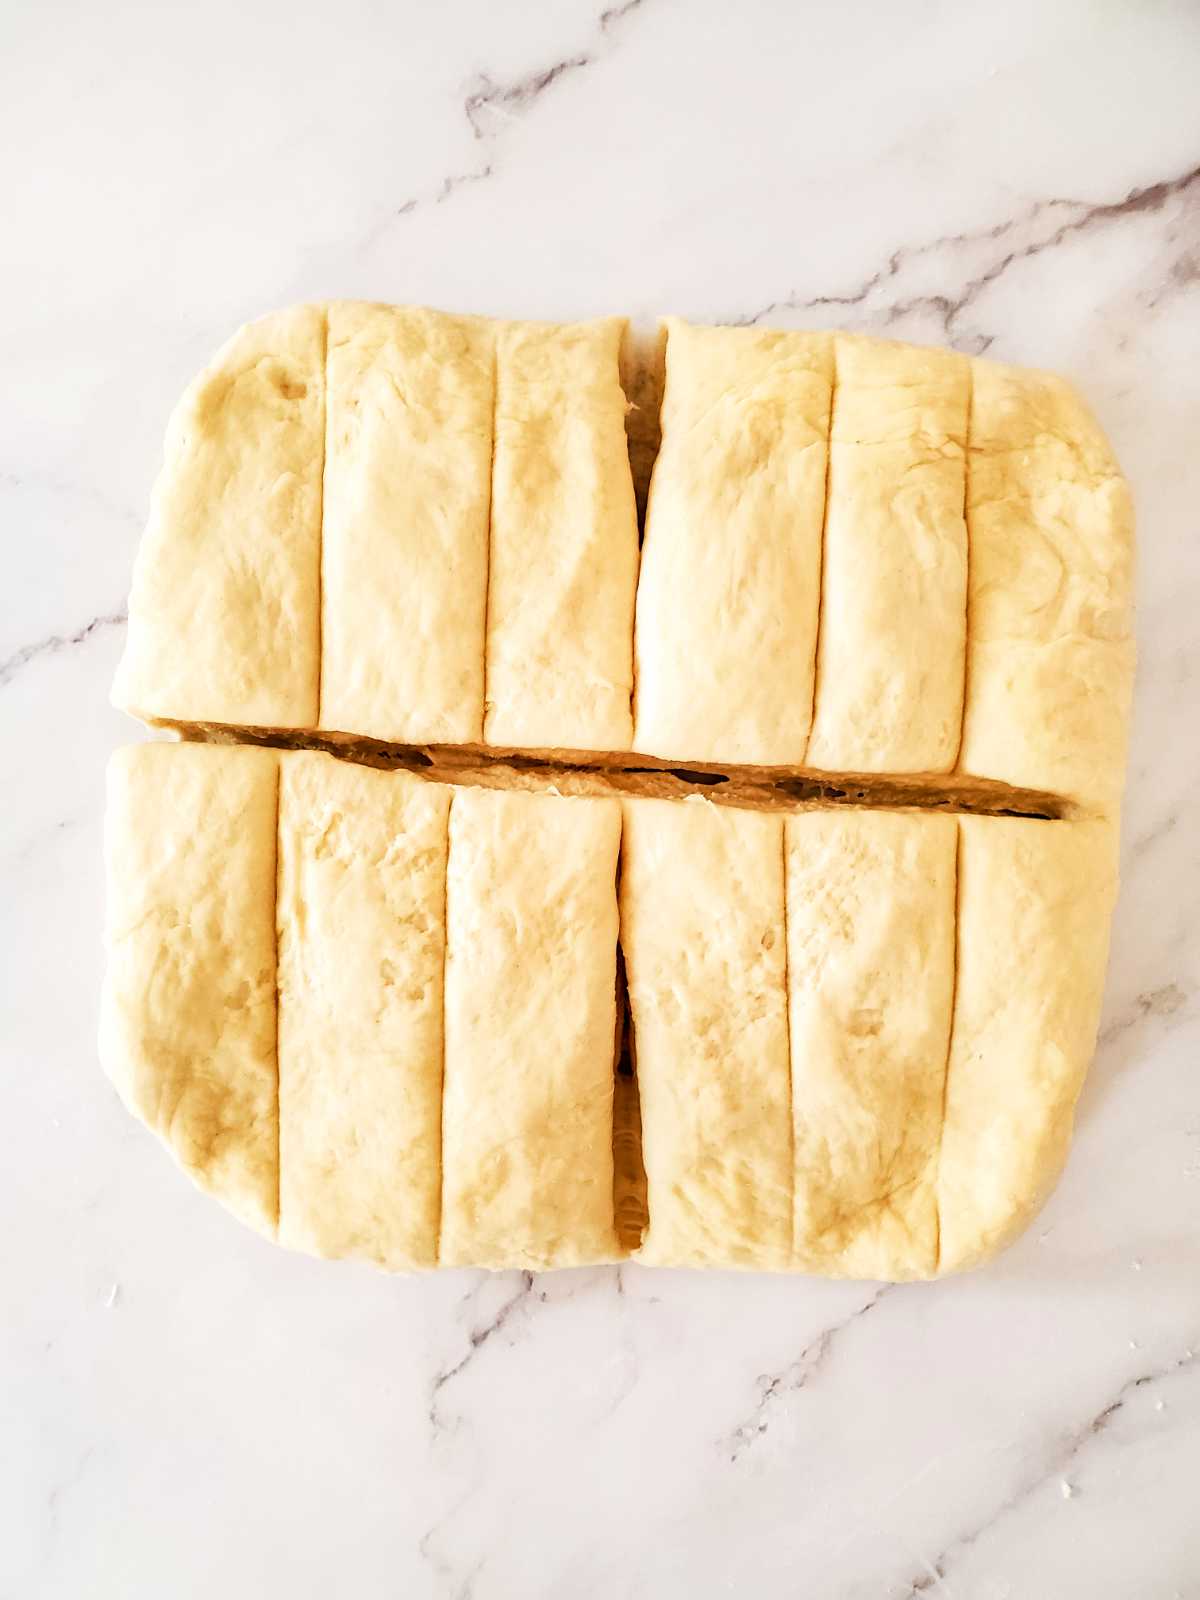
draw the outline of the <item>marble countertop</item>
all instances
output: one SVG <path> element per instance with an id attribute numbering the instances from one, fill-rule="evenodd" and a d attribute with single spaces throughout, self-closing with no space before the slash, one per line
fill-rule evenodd
<path id="1" fill-rule="evenodd" d="M 471 1597 L 819 1597 L 823 1600 L 1154 1600 L 1200 1596 L 1200 1050 L 1197 783 L 1200 778 L 1200 10 L 1167 0 L 801 5 L 650 0 L 310 6 L 259 0 L 153 7 L 116 1 L 102 8 L 20 4 L 8 10 L 0 108 L 6 198 L 0 499 L 7 578 L 0 587 L 0 981 L 4 1318 L 0 1327 L 0 1594 L 6 1597 Z M 535 1278 L 455 1272 L 412 1281 L 294 1258 L 259 1241 L 190 1189 L 104 1083 L 93 1048 L 100 969 L 102 772 L 109 749 L 139 733 L 106 705 L 122 638 L 127 581 L 169 408 L 186 380 L 234 325 L 265 308 L 334 294 L 556 318 L 615 311 L 883 331 L 1061 368 L 1093 401 L 1133 482 L 1140 521 L 1140 662 L 1119 906 L 1102 1033 L 1066 1178 L 1032 1232 L 989 1269 L 930 1287 L 607 1269 Z"/>

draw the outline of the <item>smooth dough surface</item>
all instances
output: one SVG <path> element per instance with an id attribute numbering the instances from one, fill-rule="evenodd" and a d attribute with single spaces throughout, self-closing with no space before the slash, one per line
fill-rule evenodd
<path id="1" fill-rule="evenodd" d="M 1133 673 L 1132 596 L 1132 515 L 1129 494 L 1108 444 L 1089 411 L 1065 381 L 1053 375 L 978 360 L 973 365 L 967 512 L 970 554 L 967 692 L 960 769 L 966 773 L 1051 791 L 1111 814 L 1120 801 Z"/>
<path id="2" fill-rule="evenodd" d="M 791 1252 L 792 1202 L 782 816 L 718 808 L 702 801 L 683 802 L 626 799 L 621 882 L 622 940 L 636 1045 L 649 1219 L 640 1259 L 652 1263 L 699 1266 L 786 1267 Z"/>
<path id="3" fill-rule="evenodd" d="M 805 765 L 826 770 L 903 773 L 949 771 L 957 759 L 962 721 L 966 623 L 965 453 L 970 363 L 953 352 L 838 334 L 823 555 L 815 711 Z"/>
<path id="4" fill-rule="evenodd" d="M 538 1269 L 615 1259 L 619 1252 L 615 1231 L 612 1145 L 617 924 L 616 875 L 621 828 L 620 802 L 458 788 L 451 801 L 447 887 L 442 1225 L 439 1258 L 443 1264 Z"/>
<path id="5" fill-rule="evenodd" d="M 106 828 L 108 962 L 101 1004 L 100 1058 L 127 1107 L 159 1135 L 191 1178 L 253 1227 L 274 1236 L 278 1214 L 275 919 L 276 823 L 279 759 L 274 751 L 155 743 L 118 750 L 109 762 Z"/>
<path id="6" fill-rule="evenodd" d="M 638 590 L 635 635 L 636 680 L 634 749 L 677 760 L 802 764 L 811 727 L 833 361 L 832 335 L 741 328 L 695 328 L 668 318 L 667 373 L 662 413 L 662 443 L 652 476 Z"/>
<path id="7" fill-rule="evenodd" d="M 795 1163 L 794 1264 L 805 1270 L 863 1278 L 929 1277 L 937 1267 L 937 1163 L 955 971 L 956 818 L 940 816 L 844 810 L 801 813 L 787 817 L 787 941 Z"/>
<path id="8" fill-rule="evenodd" d="M 491 745 L 626 751 L 632 735 L 633 611 L 638 559 L 638 527 L 625 429 L 625 401 L 617 367 L 623 319 L 570 325 L 503 323 L 496 325 L 497 382 L 488 598 L 485 738 Z"/>
<path id="9" fill-rule="evenodd" d="M 1070 1142 L 1074 1107 L 1094 1049 L 1116 883 L 1116 826 L 1104 821 L 1050 821 L 960 817 L 958 971 L 939 1173 L 940 1271 L 969 1266 L 991 1255 L 1026 1227 L 1061 1172 Z"/>
<path id="10" fill-rule="evenodd" d="M 335 301 L 328 308 L 328 419 L 324 490 L 321 727 L 402 743 L 479 741 L 483 729 L 484 619 L 488 582 L 488 537 L 494 384 L 493 323 L 424 309 Z"/>
<path id="11" fill-rule="evenodd" d="M 435 1265 L 439 1221 L 444 911 L 449 790 L 401 772 L 382 772 L 310 752 L 281 756 L 279 904 L 279 1043 L 280 1243 L 322 1256 L 361 1257 L 393 1270 Z"/>
<path id="12" fill-rule="evenodd" d="M 320 563 L 324 421 L 325 308 L 303 304 L 242 327 L 189 387 L 168 424 L 164 459 L 134 570 L 126 649 L 113 689 L 114 704 L 144 719 L 174 719 L 291 728 L 313 727 L 317 719 L 320 663 Z"/>

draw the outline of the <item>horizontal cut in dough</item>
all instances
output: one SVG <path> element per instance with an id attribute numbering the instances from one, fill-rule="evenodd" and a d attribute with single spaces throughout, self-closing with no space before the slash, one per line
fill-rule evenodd
<path id="1" fill-rule="evenodd" d="M 805 1270 L 863 1278 L 929 1277 L 937 1266 L 936 1170 L 955 972 L 956 818 L 854 811 L 805 813 L 787 817 L 787 939 L 795 1162 L 795 1264 Z"/>
<path id="2" fill-rule="evenodd" d="M 106 827 L 108 963 L 102 999 L 99 1046 L 102 1063 L 127 1107 L 159 1135 L 191 1178 L 254 1228 L 274 1236 L 278 1214 L 275 925 L 276 823 L 279 756 L 268 750 L 148 744 L 116 751 L 109 765 Z"/>
<path id="3" fill-rule="evenodd" d="M 975 361 L 969 443 L 969 621 L 967 691 L 960 768 L 963 772 L 1052 791 L 1110 814 L 1119 803 L 1133 674 L 1132 593 L 1132 513 L 1128 491 L 1107 442 L 1087 408 L 1065 381 L 1050 374 Z"/>
<path id="4" fill-rule="evenodd" d="M 613 1260 L 620 1253 L 615 1231 L 612 1145 L 617 933 L 616 874 L 622 820 L 619 801 L 460 789 L 452 796 L 449 832 L 443 1122 L 443 1191 L 440 1260 L 443 1264 L 538 1269 Z"/>
<path id="5" fill-rule="evenodd" d="M 740 328 L 695 328 L 669 318 L 661 447 L 651 481 L 636 614 L 635 750 L 680 760 L 799 765 L 803 762 L 811 726 L 833 363 L 832 335 Z"/>
<path id="6" fill-rule="evenodd" d="M 188 388 L 170 420 L 161 470 L 134 571 L 126 649 L 112 693 L 115 704 L 146 720 L 217 721 L 263 727 L 311 728 L 317 720 L 320 664 L 319 580 L 324 424 L 324 307 L 303 305 L 265 317 L 239 330 Z"/>
<path id="7" fill-rule="evenodd" d="M 640 1260 L 658 1264 L 779 1268 L 789 1265 L 792 1223 L 791 1143 L 783 897 L 783 818 L 716 808 L 702 801 L 626 800 L 621 883 L 622 938 L 635 1040 L 649 1218 Z"/>
<path id="8" fill-rule="evenodd" d="M 831 424 L 815 713 L 805 764 L 812 768 L 858 772 L 948 772 L 957 758 L 962 722 L 966 619 L 965 451 L 970 363 L 953 352 L 839 334 L 836 341 L 837 378 Z"/>
<path id="9" fill-rule="evenodd" d="M 1074 1108 L 1095 1044 L 1113 904 L 1116 892 L 1116 828 L 1107 822 L 962 817 L 959 860 L 958 971 L 939 1174 L 940 1270 L 968 1267 L 996 1252 L 1027 1225 L 1061 1172 L 1070 1141 Z"/>
<path id="10" fill-rule="evenodd" d="M 574 325 L 500 323 L 496 332 L 497 383 L 488 594 L 485 739 L 491 745 L 624 751 L 630 748 L 633 612 L 638 556 L 638 530 L 618 363 L 623 320 L 615 318 Z"/>
<path id="11" fill-rule="evenodd" d="M 324 477 L 322 727 L 402 743 L 480 741 L 483 726 L 484 620 L 486 600 L 494 374 L 493 323 L 424 309 L 335 302 L 329 306 L 327 452 Z"/>
<path id="12" fill-rule="evenodd" d="M 436 1264 L 439 1210 L 444 916 L 449 790 L 404 773 L 388 773 L 340 762 L 324 754 L 284 754 L 280 789 L 279 962 L 280 1243 L 322 1256 L 365 1258 L 394 1271 Z"/>

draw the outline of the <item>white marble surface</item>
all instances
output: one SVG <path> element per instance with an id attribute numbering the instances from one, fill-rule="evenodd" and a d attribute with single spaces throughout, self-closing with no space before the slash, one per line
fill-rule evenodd
<path id="1" fill-rule="evenodd" d="M 0 1596 L 10 1597 L 523 1597 L 811 1596 L 829 1600 L 1161 1600 L 1200 1595 L 1200 1125 L 1197 905 L 1200 603 L 1200 11 L 1160 0 L 804 5 L 657 0 L 410 4 L 210 0 L 205 6 L 9 2 L 0 83 L 3 164 L 0 668 L 0 1019 L 2 1026 Z M 137 732 L 107 707 L 128 577 L 169 404 L 208 351 L 247 315 L 302 297 L 337 294 L 555 317 L 615 310 L 883 329 L 1059 367 L 1078 379 L 1115 437 L 1141 512 L 1140 667 L 1119 911 L 1102 1038 L 1065 1181 L 1032 1233 L 989 1270 L 929 1288 L 606 1270 L 529 1279 L 454 1273 L 409 1282 L 293 1258 L 258 1241 L 193 1192 L 107 1090 L 92 1045 L 99 978 L 101 779 L 107 750 Z"/>

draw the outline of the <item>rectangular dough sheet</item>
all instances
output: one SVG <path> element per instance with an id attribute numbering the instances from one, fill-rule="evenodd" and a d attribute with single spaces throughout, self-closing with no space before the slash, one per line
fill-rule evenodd
<path id="1" fill-rule="evenodd" d="M 113 689 L 114 704 L 146 720 L 213 721 L 265 727 L 312 728 L 317 720 L 320 664 L 320 562 L 324 423 L 324 307 L 304 304 L 263 318 L 241 329 L 189 386 L 171 418 L 148 523 L 135 564 L 126 648 Z"/>
<path id="2" fill-rule="evenodd" d="M 1111 450 L 1089 410 L 1065 381 L 1051 374 L 977 361 L 973 365 L 967 516 L 970 554 L 967 691 L 960 768 L 965 773 L 1051 791 L 1114 815 L 1122 786 L 1134 657 L 1131 610 L 1133 572 L 1131 503 Z"/>
<path id="3" fill-rule="evenodd" d="M 442 1264 L 539 1269 L 616 1259 L 619 1250 L 615 1232 L 612 1149 L 617 923 L 616 877 L 622 818 L 618 801 L 459 788 L 452 796 L 449 831 L 443 1123 L 443 1198 L 440 1257 Z"/>
<path id="4" fill-rule="evenodd" d="M 714 807 L 707 801 L 626 800 L 621 883 L 622 940 L 635 1038 L 649 1221 L 640 1259 L 657 1264 L 777 1268 L 789 1265 L 792 1227 L 792 1169 L 783 904 L 783 817 Z"/>
<path id="5" fill-rule="evenodd" d="M 323 648 L 320 726 L 400 743 L 478 743 L 483 729 L 484 643 L 494 388 L 494 325 L 485 320 L 422 309 L 336 301 L 329 306 L 327 448 L 324 491 Z"/>
<path id="6" fill-rule="evenodd" d="M 497 323 L 496 408 L 488 599 L 485 739 L 491 745 L 624 751 L 630 748 L 634 596 L 638 557 L 638 531 L 618 364 L 623 319 L 569 325 Z"/>
<path id="7" fill-rule="evenodd" d="M 278 1214 L 275 905 L 278 756 L 271 750 L 152 743 L 118 750 L 109 764 L 106 826 L 108 962 L 101 1004 L 100 1059 L 127 1107 L 160 1136 L 192 1179 L 258 1230 L 274 1236 Z"/>
<path id="8" fill-rule="evenodd" d="M 962 723 L 966 622 L 965 452 L 970 363 L 953 352 L 838 334 L 831 429 L 814 720 L 805 763 L 816 769 L 882 773 L 949 772 L 957 759 Z"/>
<path id="9" fill-rule="evenodd" d="M 444 918 L 449 790 L 409 775 L 355 766 L 321 754 L 293 753 L 281 757 L 279 904 L 279 1033 L 280 1243 L 322 1256 L 358 1256 L 393 1270 L 435 1265 L 439 1224 Z"/>
<path id="10" fill-rule="evenodd" d="M 1069 1145 L 1075 1103 L 1094 1050 L 1117 877 L 1115 827 L 1107 822 L 960 817 L 957 990 L 948 1068 L 939 1182 L 941 1271 L 968 1266 L 993 1253 L 1025 1226 L 1059 1176 Z"/>
<path id="11" fill-rule="evenodd" d="M 940 816 L 833 809 L 788 816 L 786 914 L 795 1164 L 795 1265 L 807 1271 L 864 1278 L 929 1277 L 937 1267 L 937 1161 L 955 974 L 956 818 Z"/>
<path id="12" fill-rule="evenodd" d="M 650 487 L 636 614 L 635 750 L 685 761 L 799 764 L 804 761 L 812 715 L 833 362 L 832 335 L 742 328 L 695 328 L 668 318 L 667 373 L 662 412 L 662 443 Z"/>

